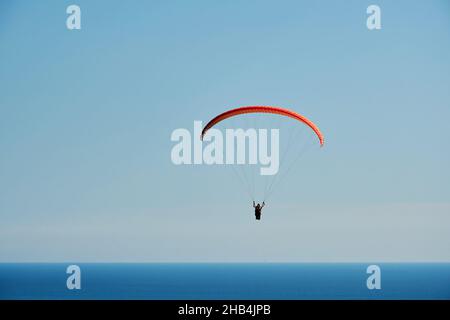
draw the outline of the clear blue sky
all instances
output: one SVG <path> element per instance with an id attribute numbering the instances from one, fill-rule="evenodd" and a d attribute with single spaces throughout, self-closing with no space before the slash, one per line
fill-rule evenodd
<path id="1" fill-rule="evenodd" d="M 450 261 L 450 62 L 450 3 L 446 1 L 56 1 L 1 1 L 0 7 L 0 261 Z M 230 107 L 255 104 L 279 105 L 293 108 L 317 121 L 326 137 L 326 147 L 304 158 L 273 197 L 260 224 L 255 224 L 249 203 L 225 168 L 175 166 L 170 162 L 171 130 L 181 127 L 191 128 L 194 120 L 206 120 Z M 82 31 L 66 30 L 66 6 L 76 2 L 82 9 Z M 369 31 L 366 27 L 366 6 L 375 3 L 382 8 L 382 31 Z"/>

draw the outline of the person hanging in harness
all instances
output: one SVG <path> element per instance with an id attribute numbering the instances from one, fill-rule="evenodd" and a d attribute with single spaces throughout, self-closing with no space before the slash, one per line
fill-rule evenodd
<path id="1" fill-rule="evenodd" d="M 256 220 L 260 220 L 261 218 L 261 213 L 262 209 L 265 205 L 265 204 L 264 200 L 261 206 L 259 203 L 256 205 L 255 206 L 255 201 L 253 201 L 253 206 L 255 210 L 255 216 Z"/>

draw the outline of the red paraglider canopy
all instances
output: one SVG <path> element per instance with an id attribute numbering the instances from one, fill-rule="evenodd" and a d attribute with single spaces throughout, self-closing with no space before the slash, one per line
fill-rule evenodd
<path id="1" fill-rule="evenodd" d="M 316 134 L 322 147 L 324 143 L 324 138 L 318 127 L 309 119 L 291 110 L 279 107 L 271 106 L 246 106 L 230 110 L 220 114 L 207 123 L 207 124 L 202 131 L 201 136 L 201 140 L 202 140 L 207 131 L 215 125 L 220 122 L 228 118 L 242 114 L 253 113 L 266 113 L 277 114 L 289 117 L 299 121 L 309 126 Z"/>

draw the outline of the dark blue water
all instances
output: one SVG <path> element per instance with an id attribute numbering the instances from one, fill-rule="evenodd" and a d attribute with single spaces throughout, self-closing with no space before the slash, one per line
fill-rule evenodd
<path id="1" fill-rule="evenodd" d="M 77 264 L 81 269 L 81 290 L 68 290 L 66 286 L 67 277 L 66 270 L 69 263 L 63 264 L 0 264 L 0 299 L 450 299 L 450 264 L 378 264 L 381 269 L 381 290 L 369 290 L 366 284 L 367 276 L 366 269 L 369 264 L 185 264 L 180 263 L 168 264 Z"/>

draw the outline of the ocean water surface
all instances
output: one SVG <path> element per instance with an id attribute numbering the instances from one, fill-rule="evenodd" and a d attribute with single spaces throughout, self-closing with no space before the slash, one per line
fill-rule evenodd
<path id="1" fill-rule="evenodd" d="M 360 264 L 269 263 L 109 263 L 2 263 L 0 267 L 0 299 L 170 299 L 341 299 L 450 299 L 450 264 L 443 263 L 403 264 L 377 264 L 381 269 L 381 290 L 371 290 L 367 289 L 367 267 L 372 263 Z M 65 271 L 70 264 L 77 264 L 81 270 L 81 290 L 68 290 L 66 283 L 69 276 Z"/>

